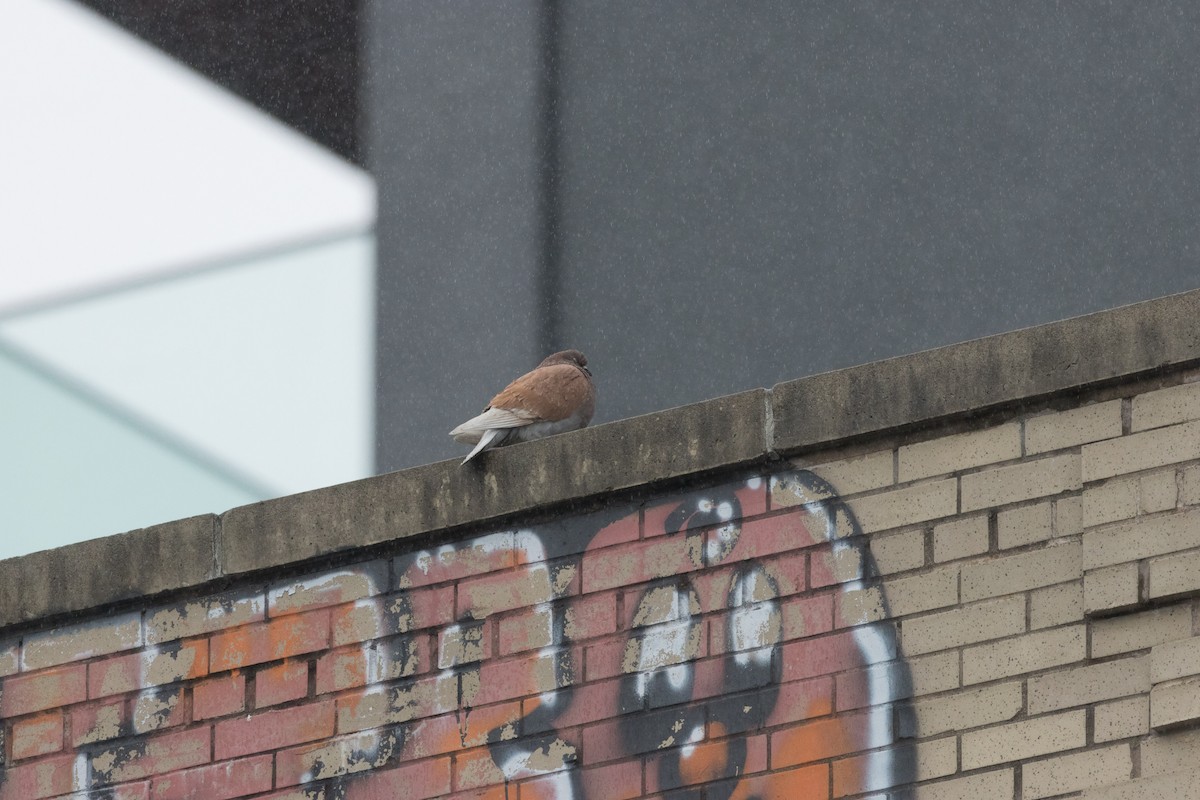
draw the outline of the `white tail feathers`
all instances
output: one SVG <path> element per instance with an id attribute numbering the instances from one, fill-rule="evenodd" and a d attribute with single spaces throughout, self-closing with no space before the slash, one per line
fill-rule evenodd
<path id="1" fill-rule="evenodd" d="M 481 451 L 489 448 L 498 437 L 503 442 L 503 434 L 507 434 L 507 430 L 495 429 L 489 429 L 482 435 L 474 448 L 463 460 L 460 465 L 466 463 Z"/>

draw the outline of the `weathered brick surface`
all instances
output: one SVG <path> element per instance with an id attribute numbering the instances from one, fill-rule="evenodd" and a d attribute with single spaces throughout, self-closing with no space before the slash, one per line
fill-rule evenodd
<path id="1" fill-rule="evenodd" d="M 580 514 L 567 507 L 491 530 L 388 542 L 384 522 L 369 553 L 210 588 L 0 633 L 0 800 L 54 798 L 267 800 L 380 800 L 403 796 L 470 800 L 727 797 L 919 800 L 1189 797 L 1200 740 L 1200 456 L 1194 388 L 1144 391 L 1133 385 L 1053 399 L 1054 410 L 992 408 L 984 426 L 960 419 L 949 436 L 929 426 L 845 451 L 824 448 L 811 472 L 788 466 L 606 500 Z M 1133 432 L 1122 433 L 1122 409 L 1132 409 Z"/>

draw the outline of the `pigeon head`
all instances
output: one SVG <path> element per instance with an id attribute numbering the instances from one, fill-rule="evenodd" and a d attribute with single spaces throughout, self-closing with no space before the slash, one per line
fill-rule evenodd
<path id="1" fill-rule="evenodd" d="M 543 360 L 538 366 L 541 367 L 563 364 L 573 365 L 580 368 L 589 375 L 591 375 L 590 370 L 587 369 L 587 359 L 582 352 L 573 349 L 569 349 L 552 354 Z"/>

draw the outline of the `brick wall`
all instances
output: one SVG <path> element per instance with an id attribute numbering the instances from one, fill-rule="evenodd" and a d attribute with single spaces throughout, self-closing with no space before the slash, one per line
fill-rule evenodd
<path id="1" fill-rule="evenodd" d="M 376 798 L 696 798 L 1142 799 L 1195 797 L 1200 782 L 1200 374 L 1187 362 L 914 427 L 885 429 L 754 465 L 738 464 L 624 492 L 600 491 L 583 500 L 464 529 L 375 541 L 240 574 L 196 580 L 147 598 L 119 597 L 76 611 L 13 621 L 0 635 L 1 800 L 49 798 L 372 800 Z M 293 549 L 303 549 L 304 508 L 291 529 Z M 267 531 L 260 514 L 245 535 Z"/>

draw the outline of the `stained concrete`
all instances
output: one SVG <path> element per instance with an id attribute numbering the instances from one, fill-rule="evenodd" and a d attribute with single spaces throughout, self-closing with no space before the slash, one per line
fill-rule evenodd
<path id="1" fill-rule="evenodd" d="M 918 425 L 927 427 L 984 411 L 1037 401 L 1109 383 L 1192 367 L 1200 362 L 1199 290 L 1109 311 L 790 382 L 650 414 L 486 453 L 465 467 L 451 460 L 237 508 L 218 516 L 205 515 L 0 562 L 0 628 L 276 568 L 362 547 L 442 531 L 450 541 L 463 530 L 509 521 L 578 503 L 602 503 L 605 495 L 698 475 L 738 470 L 858 438 L 889 435 Z"/>

